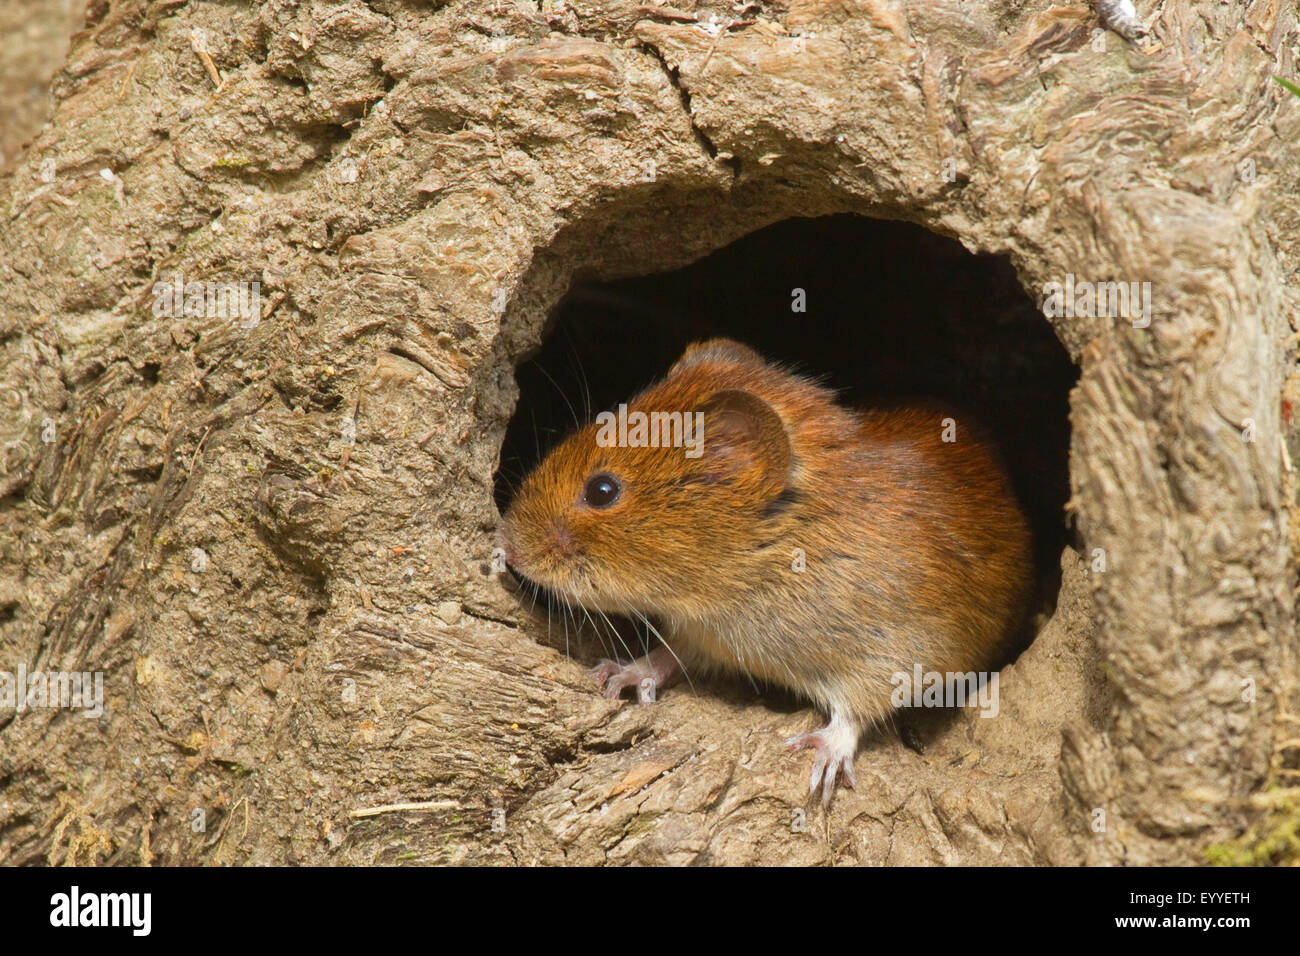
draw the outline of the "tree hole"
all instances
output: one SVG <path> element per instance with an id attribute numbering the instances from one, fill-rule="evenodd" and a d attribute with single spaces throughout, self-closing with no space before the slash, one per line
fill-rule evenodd
<path id="1" fill-rule="evenodd" d="M 838 215 L 783 221 L 753 233 L 682 269 L 608 282 L 585 281 L 580 273 L 552 314 L 541 349 L 516 369 L 521 398 L 506 433 L 495 489 L 497 503 L 504 513 L 517 483 L 576 424 L 627 399 L 663 375 L 690 342 L 714 336 L 732 337 L 837 389 L 844 405 L 864 405 L 910 398 L 935 398 L 982 423 L 996 440 L 1035 532 L 1039 619 L 1053 609 L 1059 583 L 1061 550 L 1070 541 L 1063 508 L 1068 497 L 1069 395 L 1079 373 L 1005 258 L 973 255 L 956 242 L 907 223 Z M 550 643 L 587 658 L 642 652 L 649 638 L 638 632 L 642 647 L 599 639 L 588 646 L 580 634 L 582 621 L 551 600 L 548 607 Z"/>

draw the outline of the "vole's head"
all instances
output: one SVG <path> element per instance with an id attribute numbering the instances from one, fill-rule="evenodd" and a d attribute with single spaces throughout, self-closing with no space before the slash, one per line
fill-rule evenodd
<path id="1" fill-rule="evenodd" d="M 753 350 L 729 340 L 717 339 L 692 345 L 664 379 L 613 413 L 605 413 L 558 445 L 524 481 L 502 521 L 498 540 L 513 571 L 576 604 L 605 611 L 691 614 L 719 598 L 726 573 L 755 552 L 788 487 L 793 463 L 792 444 L 781 416 L 769 401 L 785 381 L 808 384 L 766 364 Z"/>

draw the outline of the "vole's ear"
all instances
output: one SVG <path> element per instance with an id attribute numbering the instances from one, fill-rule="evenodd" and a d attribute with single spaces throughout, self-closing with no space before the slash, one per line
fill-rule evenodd
<path id="1" fill-rule="evenodd" d="M 785 489 L 792 461 L 792 451 L 783 422 L 774 409 L 760 397 L 744 390 L 726 390 L 713 394 L 700 410 L 704 412 L 703 453 L 706 459 L 725 468 L 727 473 L 734 478 L 753 477 L 765 497 L 775 497 Z"/>
<path id="2" fill-rule="evenodd" d="M 765 364 L 764 359 L 755 351 L 742 343 L 726 338 L 714 338 L 708 340 L 692 343 L 669 371 L 669 377 L 687 368 L 706 362 L 726 362 L 736 364 L 761 366 Z"/>

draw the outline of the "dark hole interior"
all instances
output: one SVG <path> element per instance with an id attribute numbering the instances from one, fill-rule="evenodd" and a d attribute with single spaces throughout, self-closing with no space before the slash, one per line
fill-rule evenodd
<path id="1" fill-rule="evenodd" d="M 1068 496 L 1068 397 L 1078 371 L 1004 258 L 969 254 L 959 243 L 907 223 L 847 216 L 786 220 L 749 235 L 689 266 L 675 271 L 604 283 L 576 281 L 551 318 L 550 330 L 540 351 L 516 370 L 521 399 L 506 434 L 495 490 L 498 506 L 504 511 L 516 483 L 580 420 L 619 403 L 662 376 L 690 341 L 722 334 L 745 342 L 768 357 L 822 378 L 850 405 L 920 396 L 934 397 L 981 421 L 995 436 L 1035 529 L 1042 611 L 1051 611 L 1059 584 L 1059 556 L 1068 539 L 1063 509 Z M 796 288 L 805 290 L 806 312 L 791 311 Z"/>

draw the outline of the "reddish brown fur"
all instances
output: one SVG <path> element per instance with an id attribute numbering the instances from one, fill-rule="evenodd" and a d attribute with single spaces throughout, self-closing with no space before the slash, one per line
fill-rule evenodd
<path id="1" fill-rule="evenodd" d="M 831 391 L 764 361 L 748 348 L 726 339 L 692 345 L 664 379 L 627 403 L 630 410 L 683 411 L 707 408 L 720 392 L 743 391 L 762 400 L 779 419 L 775 436 L 724 410 L 705 415 L 705 456 L 691 460 L 678 448 L 598 448 L 594 423 L 568 438 L 526 479 L 502 523 L 501 540 L 512 568 L 577 604 L 612 612 L 638 612 L 659 617 L 666 642 L 692 666 L 724 667 L 786 686 L 864 728 L 889 713 L 890 676 L 919 662 L 926 671 L 963 672 L 991 667 L 1027 607 L 1032 573 L 1029 527 L 992 449 L 959 420 L 956 443 L 941 441 L 943 413 L 928 407 L 854 411 L 835 404 Z M 600 511 L 581 501 L 587 479 L 603 470 L 623 480 L 622 494 L 612 507 Z M 792 570 L 795 548 L 806 552 L 806 571 Z"/>

